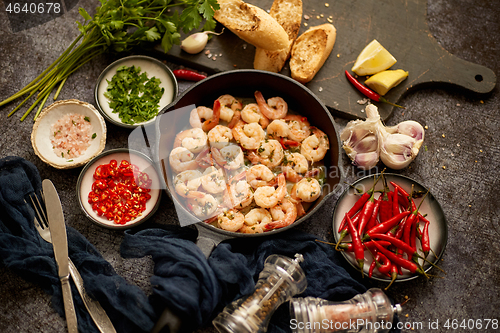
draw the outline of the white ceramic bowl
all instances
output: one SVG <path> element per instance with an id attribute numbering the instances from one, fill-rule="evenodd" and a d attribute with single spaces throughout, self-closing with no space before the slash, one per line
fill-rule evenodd
<path id="1" fill-rule="evenodd" d="M 429 226 L 430 245 L 433 252 L 426 258 L 437 265 L 444 252 L 447 243 L 448 231 L 447 222 L 443 211 L 437 199 L 430 192 L 422 204 L 419 211 L 431 222 Z M 340 235 L 338 231 L 341 221 L 345 215 L 355 203 L 359 197 L 355 192 L 354 188 L 366 191 L 372 187 L 374 178 L 379 176 L 379 174 L 361 178 L 355 182 L 339 197 L 334 211 L 333 222 L 333 230 L 336 243 Z M 413 184 L 415 191 L 427 192 L 427 188 L 416 181 L 407 177 L 397 174 L 389 174 L 384 174 L 388 184 L 392 181 L 396 183 L 410 193 Z M 418 277 L 418 274 L 412 274 L 403 268 L 403 275 L 398 275 L 396 282 L 407 281 Z M 355 269 L 359 269 L 353 252 L 346 252 L 342 251 L 343 256 Z M 365 251 L 365 256 L 364 273 L 368 277 L 369 267 L 373 259 L 369 251 Z M 372 279 L 387 282 L 391 281 L 391 279 L 379 273 L 375 268 Z M 420 260 L 420 264 L 427 273 L 433 266 Z M 383 191 L 383 183 L 380 179 L 375 188 L 376 191 Z M 416 206 L 420 205 L 421 198 L 414 199 Z M 348 236 L 342 241 L 350 241 L 350 236 Z M 420 241 L 417 240 L 417 248 L 420 248 Z M 381 193 L 377 193 L 374 198 L 378 198 Z M 393 190 L 392 185 L 389 185 L 390 190 Z"/>
<path id="2" fill-rule="evenodd" d="M 142 223 L 152 216 L 159 207 L 161 196 L 160 179 L 151 159 L 140 152 L 123 148 L 106 151 L 96 157 L 83 168 L 79 176 L 76 189 L 79 202 L 83 211 L 89 219 L 100 226 L 112 229 L 127 229 Z M 141 172 L 146 172 L 152 181 L 151 190 L 149 193 L 151 197 L 146 203 L 146 210 L 138 217 L 122 225 L 108 220 L 105 216 L 100 216 L 92 208 L 88 201 L 88 196 L 92 189 L 92 185 L 95 180 L 93 176 L 96 169 L 99 165 L 110 163 L 111 160 L 116 160 L 119 165 L 123 159 L 137 166 Z"/>
<path id="3" fill-rule="evenodd" d="M 178 83 L 172 71 L 163 63 L 155 58 L 139 55 L 134 55 L 119 59 L 104 69 L 97 81 L 94 94 L 97 107 L 106 120 L 118 126 L 129 128 L 133 128 L 154 122 L 156 117 L 148 121 L 139 123 L 131 124 L 124 123 L 119 117 L 118 113 L 114 113 L 109 106 L 109 101 L 104 95 L 108 85 L 107 80 L 111 81 L 118 68 L 122 66 L 127 66 L 129 67 L 133 65 L 141 68 L 141 73 L 146 72 L 149 79 L 154 76 L 161 81 L 160 87 L 165 89 L 159 104 L 159 112 L 166 106 L 170 104 L 176 97 L 178 93 Z"/>
<path id="4" fill-rule="evenodd" d="M 55 168 L 62 169 L 68 169 L 78 167 L 84 165 L 93 158 L 103 151 L 106 141 L 106 125 L 104 119 L 95 108 L 94 106 L 88 103 L 73 99 L 57 101 L 45 108 L 39 115 L 34 124 L 31 136 L 32 145 L 35 153 L 41 160 Z M 95 133 L 95 137 L 83 155 L 73 158 L 67 158 L 57 155 L 50 140 L 53 135 L 51 128 L 53 124 L 66 115 L 71 113 L 80 114 L 88 118 L 92 127 L 91 134 Z"/>

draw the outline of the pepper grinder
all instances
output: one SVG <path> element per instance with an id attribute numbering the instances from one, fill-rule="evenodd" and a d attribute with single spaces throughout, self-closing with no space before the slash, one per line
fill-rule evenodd
<path id="1" fill-rule="evenodd" d="M 266 332 L 269 321 L 275 310 L 283 303 L 290 300 L 293 296 L 302 292 L 306 289 L 307 283 L 304 272 L 299 264 L 303 259 L 302 254 L 296 254 L 294 259 L 279 255 L 272 255 L 267 258 L 265 262 L 263 271 L 259 274 L 259 278 L 254 290 L 253 294 L 241 298 L 226 306 L 224 310 L 212 321 L 217 330 L 222 333 L 247 333 Z"/>
<path id="2" fill-rule="evenodd" d="M 400 304 L 392 305 L 389 299 L 381 289 L 375 288 L 371 288 L 366 293 L 357 295 L 348 301 L 340 302 L 334 302 L 312 297 L 300 298 L 293 298 L 290 303 L 291 325 L 293 333 L 348 333 L 352 332 L 363 333 L 379 333 L 388 332 L 392 327 L 393 318 L 395 313 L 400 314 L 402 310 Z"/>

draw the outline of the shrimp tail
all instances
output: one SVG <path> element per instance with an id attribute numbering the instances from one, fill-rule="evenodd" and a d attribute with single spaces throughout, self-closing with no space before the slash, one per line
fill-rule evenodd
<path id="1" fill-rule="evenodd" d="M 270 230 L 282 228 L 287 226 L 291 224 L 291 222 L 286 219 L 281 220 L 273 221 L 265 225 L 265 229 L 268 230 Z"/>
<path id="2" fill-rule="evenodd" d="M 239 111 L 235 111 L 233 116 L 231 120 L 228 124 L 227 127 L 231 129 L 234 128 L 241 118 L 241 112 Z"/>
<path id="3" fill-rule="evenodd" d="M 221 104 L 220 104 L 219 100 L 215 100 L 213 108 L 213 115 L 211 119 L 205 121 L 202 125 L 202 129 L 206 132 L 210 131 L 213 128 L 219 123 L 220 117 Z"/>

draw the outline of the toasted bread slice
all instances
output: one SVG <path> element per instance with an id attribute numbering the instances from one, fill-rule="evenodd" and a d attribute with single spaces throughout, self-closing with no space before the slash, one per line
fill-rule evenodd
<path id="1" fill-rule="evenodd" d="M 302 16 L 302 0 L 275 0 L 273 3 L 269 13 L 284 29 L 288 35 L 289 45 L 284 49 L 277 51 L 270 51 L 259 48 L 256 49 L 254 60 L 254 68 L 274 72 L 279 72 L 283 67 L 287 59 L 289 58 L 291 49 L 293 42 L 297 37 L 299 32 Z"/>
<path id="2" fill-rule="evenodd" d="M 299 36 L 293 45 L 291 53 L 290 63 L 291 77 L 302 83 L 306 83 L 312 80 L 329 56 L 333 48 L 336 37 L 336 30 L 333 25 L 328 23 L 313 27 L 312 27 Z"/>
<path id="3" fill-rule="evenodd" d="M 266 12 L 260 8 L 244 2 L 240 0 L 217 0 L 220 7 L 214 14 L 214 18 L 242 39 L 251 44 L 259 48 L 275 51 L 285 48 L 289 45 L 288 35 L 280 24 Z"/>

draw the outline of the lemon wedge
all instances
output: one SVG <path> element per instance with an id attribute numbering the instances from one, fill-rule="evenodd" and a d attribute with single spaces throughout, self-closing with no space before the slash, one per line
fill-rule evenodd
<path id="1" fill-rule="evenodd" d="M 397 60 L 375 39 L 367 45 L 361 52 L 357 58 L 355 63 L 351 70 L 359 76 L 367 75 L 371 75 L 385 70 L 389 68 L 397 62 Z"/>
<path id="2" fill-rule="evenodd" d="M 401 69 L 396 70 L 386 70 L 378 73 L 372 76 L 363 83 L 382 96 L 386 94 L 388 91 L 396 86 L 408 77 L 408 72 Z"/>

